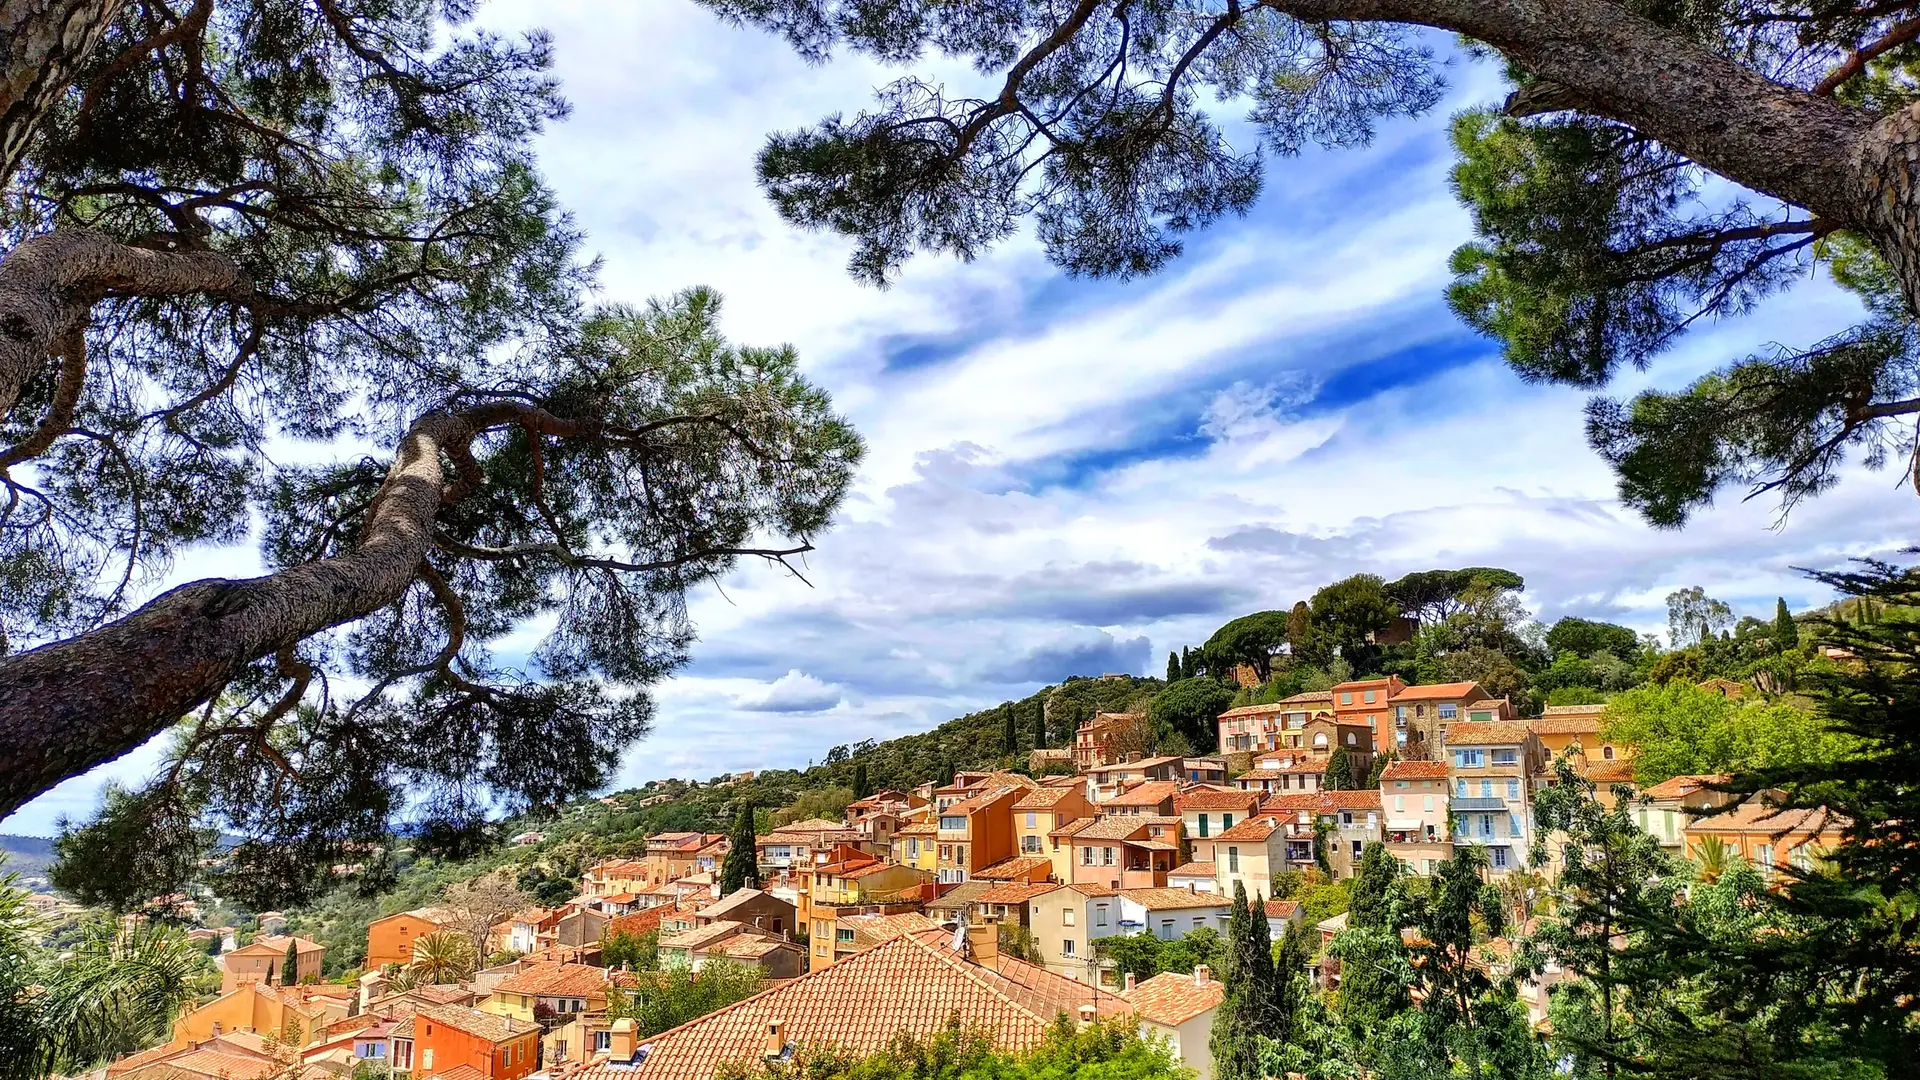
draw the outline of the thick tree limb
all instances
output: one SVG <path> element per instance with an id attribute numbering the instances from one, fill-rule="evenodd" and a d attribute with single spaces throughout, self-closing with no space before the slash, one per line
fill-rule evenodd
<path id="1" fill-rule="evenodd" d="M 1880 38 L 1857 49 L 1814 87 L 1812 92 L 1817 95 L 1831 95 L 1846 82 L 1862 73 L 1872 60 L 1920 36 L 1920 19 L 1910 19 L 1896 25 Z"/>
<path id="2" fill-rule="evenodd" d="M 93 304 L 108 294 L 171 295 L 198 293 L 237 295 L 249 289 L 237 266 L 222 254 L 204 251 L 161 251 L 121 244 L 91 230 L 65 230 L 28 239 L 0 259 L 0 416 L 10 411 L 27 381 L 44 366 L 54 349 L 72 334 L 84 330 Z"/>
<path id="3" fill-rule="evenodd" d="M 444 483 L 441 454 L 448 447 L 461 446 L 523 406 L 487 406 L 468 414 L 433 413 L 419 419 L 407 433 L 369 514 L 365 532 L 353 552 L 248 580 L 205 579 L 175 588 L 119 620 L 92 632 L 0 660 L 0 815 L 7 814 L 53 784 L 130 751 L 218 692 L 247 664 L 290 647 L 309 636 L 363 616 L 394 600 L 414 579 L 432 539 L 432 523 L 441 506 Z"/>
<path id="4" fill-rule="evenodd" d="M 60 347 L 61 363 L 56 391 L 47 414 L 29 436 L 13 446 L 0 451 L 0 475 L 4 475 L 8 467 L 35 458 L 70 429 L 84 385 L 87 368 L 85 331 L 77 329 L 67 334 Z"/>

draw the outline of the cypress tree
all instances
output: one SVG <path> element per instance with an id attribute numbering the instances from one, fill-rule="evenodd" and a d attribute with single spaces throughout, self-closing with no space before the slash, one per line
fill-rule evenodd
<path id="1" fill-rule="evenodd" d="M 1183 646 L 1181 651 L 1180 670 L 1181 678 L 1194 678 L 1197 673 L 1197 659 L 1190 648 Z"/>
<path id="2" fill-rule="evenodd" d="M 1346 790 L 1353 788 L 1353 780 L 1349 757 L 1344 747 L 1336 747 L 1327 764 L 1323 785 L 1328 790 Z"/>
<path id="3" fill-rule="evenodd" d="M 1045 748 L 1047 744 L 1047 731 L 1044 701 L 1037 701 L 1035 705 L 1033 724 L 1034 745 L 1036 749 Z"/>
<path id="4" fill-rule="evenodd" d="M 1167 680 L 1169 684 L 1180 680 L 1182 673 L 1180 661 L 1178 655 L 1170 651 L 1168 658 L 1167 675 Z"/>
<path id="5" fill-rule="evenodd" d="M 1777 649 L 1782 652 L 1795 651 L 1799 645 L 1799 630 L 1783 597 L 1777 599 L 1773 633 Z"/>
<path id="6" fill-rule="evenodd" d="M 1210 1030 L 1210 1046 L 1216 1080 L 1261 1080 L 1258 1052 L 1258 1037 L 1279 1038 L 1285 1034 L 1279 1027 L 1280 1013 L 1271 938 L 1264 910 L 1257 897 L 1250 904 L 1243 883 L 1236 881 L 1228 928 L 1225 971 L 1220 974 L 1225 993 Z"/>
<path id="7" fill-rule="evenodd" d="M 752 800 L 743 800 L 737 811 L 730 839 L 730 849 L 722 865 L 721 891 L 724 897 L 744 888 L 760 888 L 760 882 L 755 845 L 754 808 Z M 863 766 L 856 766 L 856 781 L 862 776 Z"/>
<path id="8" fill-rule="evenodd" d="M 1392 926 L 1392 904 L 1400 870 L 1398 861 L 1381 842 L 1376 841 L 1366 844 L 1350 890 L 1349 927 L 1381 929 Z"/>
<path id="9" fill-rule="evenodd" d="M 1010 703 L 1002 706 L 1003 720 L 1003 726 L 1002 739 L 1004 752 L 1008 754 L 1017 754 L 1019 747 L 1019 742 L 1013 705 Z"/>
<path id="10" fill-rule="evenodd" d="M 281 974 L 281 986 L 292 986 L 298 984 L 298 956 L 296 939 L 289 935 L 287 947 L 283 960 Z"/>
<path id="11" fill-rule="evenodd" d="M 868 768 L 864 761 L 856 762 L 854 766 L 852 788 L 855 799 L 860 800 L 869 797 L 872 793 Z"/>

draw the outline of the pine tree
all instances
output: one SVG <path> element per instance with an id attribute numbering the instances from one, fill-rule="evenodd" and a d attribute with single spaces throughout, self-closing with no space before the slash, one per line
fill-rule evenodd
<path id="1" fill-rule="evenodd" d="M 1182 676 L 1182 671 L 1179 656 L 1170 651 L 1168 658 L 1167 673 L 1167 680 L 1169 684 L 1179 681 Z"/>
<path id="2" fill-rule="evenodd" d="M 1399 863 L 1382 842 L 1374 841 L 1366 845 L 1349 891 L 1349 926 L 1376 929 L 1393 927 L 1394 919 L 1393 909 L 1401 870 Z"/>
<path id="3" fill-rule="evenodd" d="M 872 793 L 868 767 L 864 761 L 859 761 L 854 764 L 852 787 L 855 800 L 867 799 Z"/>
<path id="4" fill-rule="evenodd" d="M 1017 754 L 1019 747 L 1019 743 L 1014 707 L 1010 703 L 1002 706 L 1003 720 L 1003 730 L 1002 734 L 1003 750 L 1005 754 Z"/>
<path id="5" fill-rule="evenodd" d="M 1396 758 L 1395 752 L 1391 750 L 1375 755 L 1372 768 L 1362 789 L 1370 790 L 1378 788 L 1385 770 Z"/>
<path id="6" fill-rule="evenodd" d="M 1034 748 L 1039 749 L 1047 747 L 1047 733 L 1045 701 L 1036 701 L 1033 720 Z"/>
<path id="7" fill-rule="evenodd" d="M 1180 668 L 1181 679 L 1194 678 L 1197 673 L 1197 661 L 1189 647 L 1183 646 L 1181 651 Z"/>
<path id="8" fill-rule="evenodd" d="M 1336 747 L 1327 764 L 1324 776 L 1323 787 L 1328 790 L 1347 790 L 1353 787 L 1349 755 L 1344 747 Z"/>
<path id="9" fill-rule="evenodd" d="M 1783 597 L 1777 599 L 1773 635 L 1778 651 L 1785 652 L 1797 650 L 1799 646 L 1799 630 L 1785 601 Z"/>
<path id="10" fill-rule="evenodd" d="M 298 960 L 297 939 L 289 935 L 286 951 L 282 961 L 281 976 L 281 986 L 295 986 L 298 982 Z"/>
<path id="11" fill-rule="evenodd" d="M 760 888 L 754 827 L 755 807 L 750 799 L 745 799 L 738 808 L 730 838 L 730 848 L 722 866 L 721 891 L 724 897 L 745 888 Z M 861 767 L 856 766 L 856 780 L 860 777 Z"/>
<path id="12" fill-rule="evenodd" d="M 1279 1027 L 1280 1013 L 1271 938 L 1264 910 L 1257 897 L 1250 903 L 1243 883 L 1235 881 L 1234 901 L 1229 918 L 1226 963 L 1221 980 L 1226 994 L 1217 1009 L 1209 1037 L 1215 1080 L 1261 1080 L 1259 1061 L 1259 1037 L 1280 1038 L 1285 1034 Z"/>

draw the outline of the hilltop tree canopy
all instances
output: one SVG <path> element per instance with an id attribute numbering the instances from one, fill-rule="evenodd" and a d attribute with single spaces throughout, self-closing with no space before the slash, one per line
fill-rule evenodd
<path id="1" fill-rule="evenodd" d="M 1201 648 L 1210 672 L 1224 677 L 1230 675 L 1237 664 L 1252 667 L 1262 681 L 1270 677 L 1273 658 L 1288 641 L 1288 613 L 1281 611 L 1263 611 L 1240 617 L 1226 623 L 1207 639 Z"/>
<path id="2" fill-rule="evenodd" d="M 1436 570 L 1413 572 L 1385 586 L 1386 595 L 1398 608 L 1401 614 L 1414 618 L 1427 625 L 1442 623 L 1466 608 L 1469 594 L 1514 591 L 1524 588 L 1524 579 L 1513 571 L 1488 567 L 1470 567 L 1456 570 Z"/>
<path id="3" fill-rule="evenodd" d="M 1740 314 L 1805 277 L 1816 261 L 1864 301 L 1859 324 L 1834 336 L 1739 358 L 1678 392 L 1644 391 L 1630 401 L 1594 398 L 1587 417 L 1590 441 L 1618 474 L 1622 497 L 1657 525 L 1678 525 L 1727 485 L 1777 493 L 1786 507 L 1831 485 L 1849 452 L 1873 466 L 1912 455 L 1899 423 L 1920 412 L 1920 127 L 1916 1 L 1665 4 L 1603 0 L 1097 0 L 871 4 L 862 0 L 702 0 L 720 15 L 780 34 L 811 61 L 845 49 L 903 65 L 935 52 L 969 64 L 994 84 L 980 97 L 913 74 L 880 88 L 871 108 L 770 137 L 757 162 L 761 186 L 788 221 L 851 238 L 853 274 L 884 283 L 918 250 L 974 257 L 1031 219 L 1051 259 L 1072 273 L 1123 278 L 1155 272 L 1181 253 L 1184 235 L 1246 211 L 1260 195 L 1267 158 L 1367 144 L 1387 122 L 1428 113 L 1442 98 L 1441 68 L 1419 26 L 1453 32 L 1500 65 L 1514 92 L 1453 118 L 1454 188 L 1471 213 L 1477 238 L 1454 252 L 1448 302 L 1464 321 L 1498 340 L 1522 378 L 1597 389 L 1673 347 L 1693 325 Z M 1244 105 L 1258 144 L 1234 146 L 1210 113 L 1217 101 Z"/>
<path id="4" fill-rule="evenodd" d="M 691 636 L 682 596 L 749 557 L 776 560 L 806 550 L 838 506 L 862 447 L 784 348 L 736 348 L 716 333 L 717 297 L 699 289 L 644 308 L 586 305 L 595 270 L 534 166 L 530 140 L 563 112 L 544 36 L 509 39 L 462 25 L 469 7 L 372 0 L 201 0 L 187 5 L 59 0 L 0 12 L 0 229 L 0 755 L 0 814 L 180 723 L 168 763 L 154 785 L 118 802 L 102 826 L 125 838 L 195 834 L 167 824 L 213 816 L 248 839 L 226 861 L 232 878 L 263 898 L 300 891 L 353 844 L 384 836 L 403 783 L 435 826 L 422 837 L 454 839 L 486 810 L 546 803 L 603 784 L 621 749 L 646 731 L 652 711 L 641 688 L 683 663 Z M 268 574 L 191 582 L 133 606 L 187 544 L 244 541 L 259 521 Z M 505 668 L 481 643 L 541 616 L 557 624 L 524 672 Z M 272 444 L 354 441 L 352 455 L 306 467 L 278 464 Z"/>

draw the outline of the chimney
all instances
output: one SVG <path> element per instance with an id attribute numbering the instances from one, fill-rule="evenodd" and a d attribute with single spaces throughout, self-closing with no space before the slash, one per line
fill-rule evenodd
<path id="1" fill-rule="evenodd" d="M 972 959 L 976 963 L 994 970 L 999 968 L 998 935 L 998 927 L 990 923 L 976 926 L 968 926 L 966 930 L 968 949 Z"/>
<path id="2" fill-rule="evenodd" d="M 1136 975 L 1132 972 L 1126 972 L 1124 978 L 1124 992 L 1133 992 L 1136 986 Z"/>
<path id="3" fill-rule="evenodd" d="M 210 1033 L 212 1037 L 217 1038 L 223 1034 L 223 1024 L 216 1019 L 212 1024 Z"/>
<path id="4" fill-rule="evenodd" d="M 637 1026 L 632 1018 L 622 1018 L 613 1021 L 609 1030 L 609 1055 L 611 1060 L 621 1062 L 631 1062 L 636 1055 L 637 1045 Z"/>
<path id="5" fill-rule="evenodd" d="M 1209 985 L 1211 978 L 1210 967 L 1205 964 L 1198 964 L 1194 970 L 1194 981 L 1196 986 L 1205 986 Z"/>
<path id="6" fill-rule="evenodd" d="M 786 1046 L 786 1039 L 784 1029 L 784 1022 L 780 1020 L 774 1020 L 768 1023 L 763 1055 L 768 1058 L 777 1058 L 783 1056 Z"/>
<path id="7" fill-rule="evenodd" d="M 1080 1004 L 1077 1009 L 1078 1017 L 1078 1026 L 1083 1029 L 1092 1025 L 1097 1016 L 1097 1009 L 1092 1003 Z"/>

